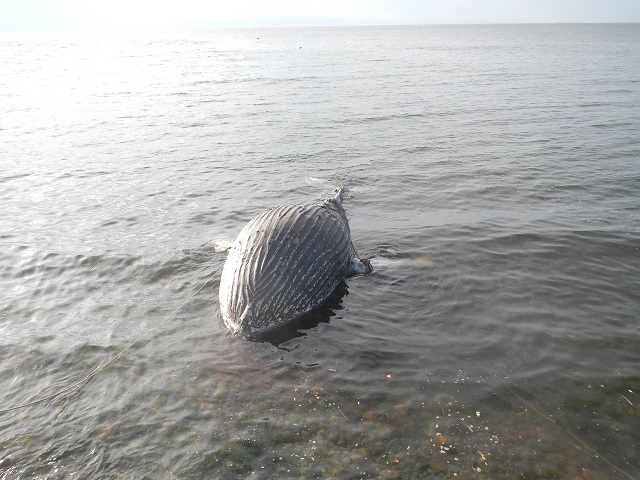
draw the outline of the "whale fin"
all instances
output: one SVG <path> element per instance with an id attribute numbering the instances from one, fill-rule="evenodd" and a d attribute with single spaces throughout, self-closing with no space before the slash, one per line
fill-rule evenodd
<path id="1" fill-rule="evenodd" d="M 370 261 L 366 259 L 361 259 L 354 257 L 351 261 L 349 268 L 349 275 L 367 275 L 373 272 L 373 268 Z"/>
<path id="2" fill-rule="evenodd" d="M 218 253 L 221 252 L 225 252 L 229 250 L 233 244 L 233 240 L 225 237 L 220 237 L 210 240 L 214 251 Z"/>

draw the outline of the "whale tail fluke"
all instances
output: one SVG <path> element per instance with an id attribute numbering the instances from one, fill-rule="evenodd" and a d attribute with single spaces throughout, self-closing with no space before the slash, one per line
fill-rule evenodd
<path id="1" fill-rule="evenodd" d="M 347 185 L 342 185 L 335 189 L 329 196 L 324 199 L 322 203 L 326 204 L 327 203 L 332 202 L 340 206 L 341 206 L 344 199 L 349 193 L 349 189 Z"/>

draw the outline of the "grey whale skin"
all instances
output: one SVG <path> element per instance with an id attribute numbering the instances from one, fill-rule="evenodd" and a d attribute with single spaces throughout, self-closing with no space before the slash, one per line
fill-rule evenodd
<path id="1" fill-rule="evenodd" d="M 335 189 L 331 196 L 315 204 L 305 205 L 285 205 L 269 209 L 251 220 L 241 231 L 229 251 L 220 279 L 219 298 L 222 321 L 232 334 L 246 336 L 254 335 L 289 321 L 319 305 L 330 296 L 340 282 L 350 275 L 369 272 L 369 264 L 360 260 L 351 242 L 349 225 L 342 204 L 345 187 Z"/>

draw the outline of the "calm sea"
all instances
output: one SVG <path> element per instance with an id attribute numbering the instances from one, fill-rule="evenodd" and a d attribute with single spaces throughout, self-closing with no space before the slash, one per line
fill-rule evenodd
<path id="1" fill-rule="evenodd" d="M 604 25 L 431 26 L 151 32 L 109 35 L 49 33 L 0 34 L 0 478 L 182 479 L 419 478 L 505 479 L 542 478 L 620 479 L 640 477 L 640 24 Z M 346 205 L 356 249 L 374 264 L 374 274 L 349 279 L 328 306 L 266 342 L 231 339 L 220 325 L 217 293 L 225 246 L 255 214 L 277 204 L 314 202 L 345 182 L 352 186 Z"/>

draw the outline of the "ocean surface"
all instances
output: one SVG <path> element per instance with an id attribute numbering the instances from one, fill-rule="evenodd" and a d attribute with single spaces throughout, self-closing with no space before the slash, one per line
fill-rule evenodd
<path id="1" fill-rule="evenodd" d="M 0 479 L 304 479 L 308 478 L 609 479 L 640 478 L 640 25 L 553 25 L 367 27 L 104 33 L 3 33 L 0 39 Z M 373 274 L 349 278 L 326 306 L 269 339 L 250 341 L 230 337 L 219 322 L 218 285 L 227 245 L 250 219 L 272 205 L 315 202 L 343 183 L 352 186 L 346 203 L 355 249 L 374 264 Z"/>

